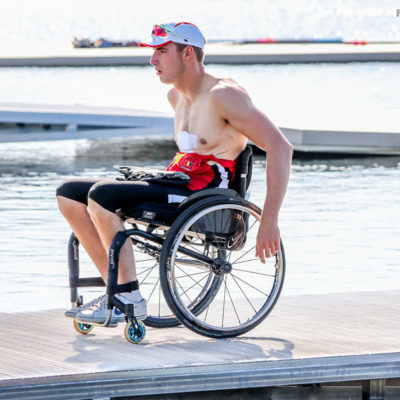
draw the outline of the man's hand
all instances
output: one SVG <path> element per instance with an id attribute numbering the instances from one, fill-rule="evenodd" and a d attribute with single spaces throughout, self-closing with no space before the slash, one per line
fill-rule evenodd
<path id="1" fill-rule="evenodd" d="M 264 224 L 262 223 L 259 229 L 257 237 L 256 246 L 256 257 L 259 257 L 261 262 L 265 264 L 265 257 L 269 258 L 270 256 L 274 256 L 280 249 L 280 232 L 277 223 L 265 222 Z"/>

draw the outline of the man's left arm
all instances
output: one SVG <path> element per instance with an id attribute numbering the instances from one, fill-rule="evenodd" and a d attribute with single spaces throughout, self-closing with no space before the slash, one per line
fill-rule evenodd
<path id="1" fill-rule="evenodd" d="M 261 222 L 257 237 L 256 254 L 264 264 L 265 258 L 275 254 L 280 248 L 280 233 L 278 225 L 278 219 L 279 211 L 285 195 L 290 173 L 291 162 L 293 147 L 278 128 L 269 120 L 267 116 L 255 107 L 247 93 L 239 87 L 225 87 L 212 92 L 212 101 L 214 109 L 220 116 L 249 139 L 257 146 L 267 152 L 266 178 L 267 182 L 267 193 L 263 209 Z"/>

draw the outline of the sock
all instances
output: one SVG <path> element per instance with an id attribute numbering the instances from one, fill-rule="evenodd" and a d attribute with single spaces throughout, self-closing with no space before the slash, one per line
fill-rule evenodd
<path id="1" fill-rule="evenodd" d="M 131 292 L 124 292 L 119 294 L 125 299 L 129 301 L 129 302 L 136 303 L 140 302 L 143 298 L 140 292 L 140 290 L 135 290 Z"/>

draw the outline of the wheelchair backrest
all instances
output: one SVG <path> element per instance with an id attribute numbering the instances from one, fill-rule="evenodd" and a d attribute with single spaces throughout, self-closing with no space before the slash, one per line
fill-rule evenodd
<path id="1" fill-rule="evenodd" d="M 229 188 L 237 191 L 241 197 L 245 198 L 247 191 L 251 181 L 252 171 L 252 164 L 253 154 L 251 146 L 247 145 L 246 147 L 238 157 L 235 172 L 235 177 Z"/>

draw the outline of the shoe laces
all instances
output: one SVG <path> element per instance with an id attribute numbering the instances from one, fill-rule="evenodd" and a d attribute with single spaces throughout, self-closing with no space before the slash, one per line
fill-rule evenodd
<path id="1" fill-rule="evenodd" d="M 98 297 L 87 303 L 81 307 L 81 310 L 91 309 L 95 309 L 97 308 L 101 309 L 101 305 L 103 305 L 104 308 L 106 295 L 105 294 Z"/>

